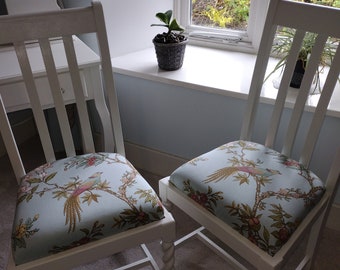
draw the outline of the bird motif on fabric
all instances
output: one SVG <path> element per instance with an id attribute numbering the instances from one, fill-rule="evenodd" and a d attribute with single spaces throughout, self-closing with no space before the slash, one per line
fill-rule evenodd
<path id="1" fill-rule="evenodd" d="M 81 219 L 81 212 L 82 210 L 80 204 L 79 196 L 86 191 L 91 189 L 92 188 L 97 184 L 101 181 L 100 180 L 102 172 L 97 172 L 92 175 L 73 191 L 71 195 L 66 199 L 64 206 L 64 214 L 66 217 L 65 225 L 69 224 L 69 228 L 68 232 L 74 231 L 76 225 L 77 219 L 77 217 L 79 222 Z"/>
<path id="2" fill-rule="evenodd" d="M 258 176 L 269 177 L 273 175 L 282 174 L 277 170 L 267 169 L 245 166 L 236 166 L 234 167 L 225 167 L 216 171 L 216 172 L 208 176 L 208 178 L 204 181 L 205 183 L 214 182 L 218 182 L 227 178 L 231 175 L 240 172 L 248 173 L 250 175 L 254 176 Z"/>

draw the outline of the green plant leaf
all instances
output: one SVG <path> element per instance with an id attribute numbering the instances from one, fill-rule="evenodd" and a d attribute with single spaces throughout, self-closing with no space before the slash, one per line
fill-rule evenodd
<path id="1" fill-rule="evenodd" d="M 184 30 L 177 22 L 175 18 L 174 21 L 173 19 L 170 25 L 169 24 L 169 29 L 172 31 L 184 31 Z"/>
<path id="2" fill-rule="evenodd" d="M 176 20 L 177 19 L 173 19 L 171 22 L 172 13 L 173 14 L 172 10 L 169 10 L 164 13 L 157 13 L 156 16 L 159 20 L 163 22 L 165 24 L 151 24 L 151 26 L 160 26 L 168 28 L 168 34 L 169 34 L 173 31 L 179 31 L 181 32 L 185 30 L 180 26 Z"/>
<path id="3" fill-rule="evenodd" d="M 156 14 L 157 19 L 158 18 L 167 25 L 171 24 L 170 23 L 170 20 L 172 16 L 172 10 L 169 10 L 164 13 L 160 13 L 162 12 Z"/>

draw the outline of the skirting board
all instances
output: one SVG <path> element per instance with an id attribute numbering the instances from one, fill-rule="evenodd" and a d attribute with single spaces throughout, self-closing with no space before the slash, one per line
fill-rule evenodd
<path id="1" fill-rule="evenodd" d="M 128 159 L 135 167 L 152 173 L 160 176 L 164 177 L 171 174 L 174 170 L 187 161 L 185 159 L 178 157 L 139 145 L 129 142 L 125 142 L 126 155 Z M 331 229 L 338 230 L 340 231 L 340 204 L 333 204 L 330 213 L 326 226 Z"/>
<path id="2" fill-rule="evenodd" d="M 137 168 L 150 172 L 156 175 L 164 177 L 171 174 L 174 170 L 189 160 L 178 157 L 156 150 L 152 149 L 139 145 L 125 141 L 124 143 L 125 145 L 126 156 L 131 163 Z"/>

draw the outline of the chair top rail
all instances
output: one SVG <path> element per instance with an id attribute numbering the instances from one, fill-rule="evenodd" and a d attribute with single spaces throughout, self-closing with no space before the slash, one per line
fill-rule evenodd
<path id="1" fill-rule="evenodd" d="M 57 37 L 64 35 L 69 35 L 96 32 L 96 25 L 92 7 L 86 7 L 84 8 L 76 8 L 64 9 L 61 14 L 59 10 L 55 11 L 41 13 L 37 13 L 32 16 L 32 14 L 14 15 L 5 15 L 0 17 L 0 33 L 7 33 L 0 35 L 0 44 L 4 44 L 21 41 L 26 41 L 46 38 Z M 54 22 L 58 21 L 58 23 Z"/>
<path id="2" fill-rule="evenodd" d="M 276 4 L 277 7 L 276 14 L 274 21 L 274 24 L 281 25 L 285 25 L 286 27 L 302 29 L 308 32 L 313 32 L 322 33 L 328 36 L 340 36 L 340 29 L 337 24 L 340 20 L 340 14 L 339 9 L 332 7 L 324 6 L 313 4 L 303 3 L 292 1 L 283 0 Z M 303 8 L 299 7 L 303 4 Z M 322 22 L 320 22 L 320 18 L 322 18 Z"/>

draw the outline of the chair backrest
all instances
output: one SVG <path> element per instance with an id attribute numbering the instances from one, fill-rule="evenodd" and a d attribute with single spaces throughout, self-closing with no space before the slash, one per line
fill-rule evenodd
<path id="1" fill-rule="evenodd" d="M 340 36 L 340 28 L 338 22 L 340 22 L 340 9 L 323 6 L 291 1 L 281 0 L 271 0 L 268 9 L 268 13 L 252 79 L 247 107 L 241 133 L 241 139 L 250 140 L 261 91 L 265 76 L 268 60 L 271 54 L 272 48 L 276 33 L 278 27 L 286 27 L 296 29 L 293 40 L 283 73 L 271 119 L 268 130 L 265 145 L 272 148 L 276 138 L 290 83 L 299 53 L 306 32 L 318 34 L 307 64 L 302 82 L 293 109 L 289 123 L 286 130 L 286 135 L 284 139 L 282 153 L 288 156 L 290 156 L 294 143 L 306 102 L 309 96 L 309 91 L 316 71 L 320 63 L 321 56 L 328 38 L 331 37 L 339 40 Z M 316 108 L 300 154 L 300 162 L 308 167 L 327 108 L 336 85 L 339 76 L 340 66 L 340 51 L 339 42 L 334 44 L 335 55 L 333 59 Z"/>
<path id="2" fill-rule="evenodd" d="M 106 121 L 103 125 L 103 129 L 109 130 L 108 134 L 114 134 L 109 138 L 104 139 L 113 143 L 106 146 L 106 151 L 116 151 L 124 156 L 124 147 L 117 99 L 114 85 L 112 68 L 102 7 L 99 1 L 94 1 L 90 7 L 66 9 L 33 14 L 0 16 L 0 44 L 13 44 L 20 67 L 23 78 L 46 159 L 49 162 L 55 160 L 55 156 L 44 113 L 37 89 L 35 75 L 32 71 L 35 59 L 28 55 L 27 48 L 31 46 L 30 42 L 35 40 L 40 48 L 43 61 L 51 92 L 53 108 L 55 107 L 65 149 L 67 156 L 75 155 L 75 148 L 66 109 L 62 95 L 58 73 L 55 62 L 57 62 L 51 48 L 53 42 L 62 42 L 64 49 L 64 56 L 67 60 L 67 66 L 62 68 L 70 74 L 80 125 L 83 152 L 94 152 L 95 150 L 86 101 L 86 90 L 82 84 L 81 69 L 78 65 L 76 52 L 74 44 L 75 39 L 74 35 L 89 33 L 96 33 L 100 55 L 98 59 L 98 76 L 92 76 L 91 80 L 96 80 L 94 99 L 101 99 L 100 109 L 107 115 Z M 25 173 L 6 114 L 4 105 L 1 99 L 0 121 L 1 133 L 17 178 L 22 177 Z M 106 106 L 102 86 L 102 81 L 105 88 L 110 110 L 110 115 Z"/>

